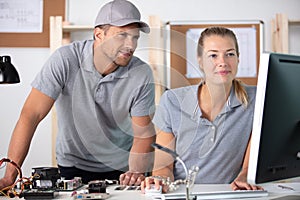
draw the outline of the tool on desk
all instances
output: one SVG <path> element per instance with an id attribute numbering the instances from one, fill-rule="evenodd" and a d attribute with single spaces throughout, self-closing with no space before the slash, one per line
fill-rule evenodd
<path id="1" fill-rule="evenodd" d="M 288 190 L 295 191 L 292 187 L 282 185 L 278 185 L 279 188 Z"/>
<path id="2" fill-rule="evenodd" d="M 188 172 L 186 165 L 176 152 L 166 147 L 160 145 L 156 143 L 153 143 L 152 146 L 157 149 L 159 149 L 165 152 L 170 154 L 180 163 L 181 163 L 184 169 L 186 177 L 184 180 L 176 180 L 173 182 L 167 179 L 164 184 L 164 185 L 168 185 L 170 191 L 175 190 L 177 189 L 179 184 L 185 184 L 186 188 L 186 195 L 185 193 L 186 200 L 190 200 L 190 187 L 194 184 L 195 178 L 199 170 L 199 167 L 197 166 L 192 166 L 192 167 Z"/>

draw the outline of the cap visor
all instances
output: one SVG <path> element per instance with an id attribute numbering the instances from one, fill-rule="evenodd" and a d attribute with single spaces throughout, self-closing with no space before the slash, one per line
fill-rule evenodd
<path id="1" fill-rule="evenodd" d="M 145 33 L 150 33 L 150 29 L 149 25 L 144 22 L 137 20 L 133 19 L 135 20 L 123 19 L 125 20 L 115 21 L 117 22 L 112 22 L 109 24 L 116 26 L 124 26 L 134 23 L 138 23 L 141 31 Z"/>

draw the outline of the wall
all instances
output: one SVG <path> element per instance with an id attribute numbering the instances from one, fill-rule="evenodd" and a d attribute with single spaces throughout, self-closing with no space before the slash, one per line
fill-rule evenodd
<path id="1" fill-rule="evenodd" d="M 34 77 L 50 54 L 50 50 L 47 48 L 0 48 L 0 55 L 11 55 L 12 63 L 17 69 L 21 79 L 21 83 L 10 85 L 0 85 L 0 158 L 5 157 L 8 147 L 11 134 L 17 121 L 24 102 L 31 89 L 30 84 Z M 24 175 L 30 175 L 32 165 L 33 166 L 48 166 L 51 162 L 51 153 L 50 155 L 51 147 L 51 117 L 49 114 L 39 126 L 37 130 L 37 133 L 33 139 L 32 146 L 30 150 L 29 155 L 25 162 L 23 169 L 24 171 Z M 2 176 L 4 170 L 0 170 L 0 176 Z"/>
<path id="2" fill-rule="evenodd" d="M 214 0 L 207 1 L 201 0 L 131 0 L 141 10 L 143 21 L 148 21 L 148 15 L 158 15 L 163 22 L 172 21 L 185 20 L 189 21 L 194 20 L 235 20 L 262 20 L 265 24 L 265 30 L 264 34 L 265 40 L 265 50 L 271 51 L 271 35 L 270 31 L 271 23 L 271 19 L 275 17 L 276 13 L 286 13 L 289 19 L 300 20 L 300 14 L 299 10 L 300 4 L 300 0 L 291 0 L 287 1 L 277 0 L 254 0 L 250 1 L 244 0 L 226 0 L 228 1 Z M 30 90 L 30 83 L 45 61 L 49 56 L 50 52 L 48 48 L 0 48 L 0 55 L 11 55 L 13 64 L 16 66 L 21 76 L 21 84 L 0 86 L 0 157 L 5 157 L 12 131 L 16 122 L 26 97 Z M 49 114 L 44 121 L 39 126 L 33 141 L 29 154 L 23 166 L 24 175 L 30 175 L 31 167 L 42 166 L 47 166 L 51 165 L 51 117 Z M 109 0 L 86 0 L 82 1 L 74 0 L 67 0 L 66 19 L 75 24 L 88 25 L 93 25 L 94 19 L 100 6 Z M 297 25 L 290 28 L 290 52 L 296 54 L 300 54 L 300 26 Z M 147 61 L 147 53 L 146 49 L 147 41 L 143 36 L 136 53 Z M 75 39 L 90 38 L 92 33 L 79 34 L 78 33 L 71 36 Z M 0 169 L 0 177 L 4 171 Z"/>

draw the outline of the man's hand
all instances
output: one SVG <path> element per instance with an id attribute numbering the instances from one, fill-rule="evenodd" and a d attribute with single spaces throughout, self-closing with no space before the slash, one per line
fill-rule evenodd
<path id="1" fill-rule="evenodd" d="M 121 174 L 119 179 L 120 183 L 120 185 L 135 185 L 137 186 L 141 184 L 141 183 L 145 178 L 144 174 L 142 173 L 136 173 L 127 171 L 126 173 Z"/>
<path id="2" fill-rule="evenodd" d="M 8 187 L 14 184 L 14 180 L 13 179 L 9 179 L 4 177 L 0 179 L 0 190 L 3 190 L 4 188 L 8 189 Z"/>

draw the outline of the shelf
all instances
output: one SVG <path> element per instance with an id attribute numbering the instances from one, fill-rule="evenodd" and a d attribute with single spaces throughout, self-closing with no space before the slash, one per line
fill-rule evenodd
<path id="1" fill-rule="evenodd" d="M 68 32 L 83 31 L 91 31 L 95 28 L 93 26 L 85 25 L 63 25 L 62 30 L 63 28 L 63 32 Z"/>
<path id="2" fill-rule="evenodd" d="M 291 25 L 300 25 L 300 20 L 288 20 L 288 23 Z"/>

